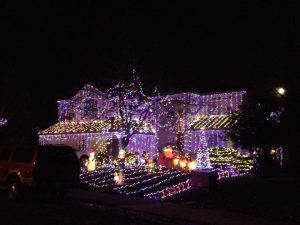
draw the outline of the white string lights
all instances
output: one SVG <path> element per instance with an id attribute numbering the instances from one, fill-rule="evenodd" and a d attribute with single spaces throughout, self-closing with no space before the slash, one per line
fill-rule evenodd
<path id="1" fill-rule="evenodd" d="M 163 199 L 180 193 L 187 190 L 191 188 L 191 182 L 189 179 L 189 172 L 180 171 L 175 169 L 164 169 L 156 171 L 150 173 L 149 171 L 144 168 L 133 168 L 131 169 L 126 169 L 123 171 L 125 182 L 123 185 L 117 186 L 114 181 L 114 175 L 117 171 L 114 169 L 100 169 L 97 171 L 90 172 L 86 172 L 80 175 L 81 183 L 87 185 L 91 188 L 98 190 L 110 189 L 122 194 L 136 196 L 143 196 L 146 198 L 159 198 Z"/>

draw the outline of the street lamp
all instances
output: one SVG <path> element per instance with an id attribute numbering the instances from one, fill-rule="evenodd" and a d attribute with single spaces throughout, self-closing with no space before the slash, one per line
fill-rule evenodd
<path id="1" fill-rule="evenodd" d="M 276 90 L 278 94 L 282 96 L 285 95 L 286 91 L 283 87 L 278 87 Z"/>

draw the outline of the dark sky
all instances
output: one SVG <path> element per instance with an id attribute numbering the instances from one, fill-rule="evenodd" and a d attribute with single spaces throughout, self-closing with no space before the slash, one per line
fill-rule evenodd
<path id="1" fill-rule="evenodd" d="M 283 1 L 279 3 L 275 1 L 224 1 L 220 3 L 209 1 L 200 1 L 196 4 L 186 1 L 167 1 L 163 3 L 159 1 L 139 1 L 104 3 L 100 1 L 72 1 L 57 4 L 44 1 L 29 2 L 8 0 L 0 2 L 0 93 L 4 107 L 22 109 L 33 117 L 32 124 L 44 127 L 56 121 L 56 103 L 58 99 L 71 97 L 86 83 L 91 84 L 103 91 L 120 80 L 129 80 L 133 65 L 137 70 L 147 90 L 152 90 L 155 85 L 164 93 L 183 91 L 192 91 L 203 93 L 236 89 L 246 89 L 296 85 L 299 65 L 299 23 L 297 19 L 298 9 L 297 1 Z"/>

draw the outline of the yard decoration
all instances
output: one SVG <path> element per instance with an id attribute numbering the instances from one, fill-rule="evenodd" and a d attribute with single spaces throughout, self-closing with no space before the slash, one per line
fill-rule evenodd
<path id="1" fill-rule="evenodd" d="M 191 171 L 196 169 L 196 165 L 195 161 L 189 161 L 187 165 L 189 170 Z"/>
<path id="2" fill-rule="evenodd" d="M 145 151 L 143 151 L 142 156 L 142 162 L 143 164 L 146 163 L 146 162 L 149 157 L 149 152 Z"/>
<path id="3" fill-rule="evenodd" d="M 138 164 L 138 153 L 136 152 L 128 152 L 127 154 L 126 152 L 125 161 L 125 165 L 131 167 L 132 167 Z"/>
<path id="4" fill-rule="evenodd" d="M 124 159 L 125 157 L 126 152 L 125 149 L 120 149 L 119 151 L 118 158 L 120 159 Z"/>
<path id="5" fill-rule="evenodd" d="M 172 163 L 173 159 L 171 158 L 166 158 L 163 154 L 159 154 L 158 157 L 158 164 L 164 167 L 171 168 L 173 167 Z"/>
<path id="6" fill-rule="evenodd" d="M 147 164 L 149 164 L 153 163 L 153 158 L 148 158 L 147 160 Z"/>
<path id="7" fill-rule="evenodd" d="M 114 180 L 116 185 L 123 185 L 124 183 L 125 177 L 123 171 L 118 171 L 120 172 L 115 172 L 114 175 Z"/>
<path id="8" fill-rule="evenodd" d="M 169 146 L 163 148 L 162 151 L 163 156 L 166 158 L 172 159 L 174 157 L 173 150 L 172 146 L 169 145 Z"/>
<path id="9" fill-rule="evenodd" d="M 88 171 L 94 171 L 96 168 L 96 162 L 94 149 L 91 148 L 90 151 L 89 156 L 88 167 Z"/>
<path id="10" fill-rule="evenodd" d="M 174 158 L 172 162 L 173 162 L 173 166 L 175 167 L 178 166 L 179 162 L 180 159 L 178 158 Z"/>
<path id="11" fill-rule="evenodd" d="M 182 169 L 186 168 L 187 164 L 187 160 L 185 159 L 181 159 L 179 162 L 179 164 Z"/>

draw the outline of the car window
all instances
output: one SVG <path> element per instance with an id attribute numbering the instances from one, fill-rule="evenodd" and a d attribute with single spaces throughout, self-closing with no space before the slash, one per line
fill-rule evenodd
<path id="1" fill-rule="evenodd" d="M 7 161 L 9 157 L 11 150 L 10 148 L 3 148 L 1 149 L 0 150 L 0 161 Z"/>
<path id="2" fill-rule="evenodd" d="M 13 154 L 12 158 L 12 162 L 23 162 L 21 163 L 31 162 L 33 158 L 34 152 L 34 148 L 30 148 L 18 147 L 20 148 L 16 148 Z"/>
<path id="3" fill-rule="evenodd" d="M 38 161 L 44 165 L 48 165 L 48 164 L 52 166 L 57 165 L 62 165 L 66 166 L 72 164 L 74 164 L 73 165 L 78 163 L 78 160 L 75 152 L 73 148 L 67 147 L 59 147 L 47 146 L 44 146 L 40 147 L 41 151 L 39 152 Z"/>

